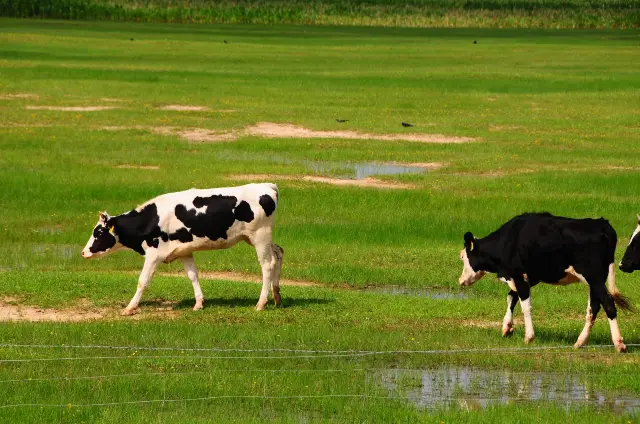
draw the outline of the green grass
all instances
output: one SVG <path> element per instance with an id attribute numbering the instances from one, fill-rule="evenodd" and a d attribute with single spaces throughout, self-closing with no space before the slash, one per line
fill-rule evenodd
<path id="1" fill-rule="evenodd" d="M 414 350 L 524 347 L 521 322 L 512 340 L 499 337 L 506 288 L 490 276 L 467 291 L 469 298 L 441 300 L 343 289 L 393 285 L 456 293 L 461 264 L 457 256 L 465 230 L 483 237 L 515 214 L 536 209 L 574 217 L 607 217 L 619 233 L 618 260 L 634 228 L 638 202 L 640 56 L 638 31 L 445 30 L 288 26 L 209 26 L 13 20 L 0 21 L 0 290 L 4 303 L 61 309 L 98 309 L 106 318 L 88 323 L 1 323 L 2 343 L 235 348 L 288 348 L 322 350 Z M 565 411 L 542 402 L 496 406 L 480 414 L 461 408 L 419 411 L 406 402 L 374 398 L 385 393 L 371 370 L 456 365 L 487 369 L 568 372 L 589 379 L 598 390 L 639 396 L 637 347 L 626 356 L 614 354 L 612 347 L 579 351 L 429 355 L 411 354 L 337 358 L 231 359 L 186 358 L 194 352 L 172 352 L 181 358 L 120 359 L 0 363 L 0 380 L 145 373 L 94 380 L 3 382 L 3 403 L 73 404 L 66 408 L 0 408 L 0 421 L 145 422 L 352 421 L 425 422 L 567 421 L 624 422 L 636 419 L 605 410 Z M 163 265 L 145 294 L 138 321 L 116 315 L 133 294 L 142 258 L 128 251 L 99 260 L 85 261 L 79 256 L 101 209 L 120 214 L 163 192 L 237 184 L 228 174 L 313 174 L 309 161 L 333 164 L 344 162 L 442 162 L 445 167 L 423 174 L 379 178 L 413 184 L 413 190 L 381 190 L 343 187 L 276 179 L 281 193 L 274 241 L 285 248 L 283 278 L 315 281 L 327 287 L 284 287 L 284 309 L 254 312 L 260 288 L 254 284 L 204 280 L 205 308 L 201 313 L 192 313 L 193 293 L 187 277 L 168 277 L 164 271 L 180 271 L 180 264 Z M 350 130 L 382 134 L 407 132 L 400 121 L 417 124 L 411 131 L 477 138 L 477 142 L 457 145 L 334 139 L 268 139 L 246 136 L 228 143 L 194 143 L 148 130 L 152 127 L 201 128 L 222 131 L 239 130 L 260 121 L 291 123 L 318 130 Z M 587 293 L 584 286 L 534 288 L 535 347 L 571 346 L 582 328 Z M 196 262 L 202 271 L 260 272 L 253 250 L 244 244 L 227 251 L 197 253 Z M 226 395 L 296 395 L 362 393 L 366 384 L 372 398 L 284 399 L 221 399 L 159 404 L 77 407 L 72 405 L 146 399 L 179 399 Z M 2 359 L 132 355 L 132 351 L 2 348 Z M 640 344 L 639 316 L 621 312 L 620 326 L 627 343 Z M 108 111 L 70 112 L 27 109 L 36 106 L 119 106 Z M 638 304 L 637 276 L 618 273 L 618 288 Z M 170 104 L 206 105 L 208 112 L 164 112 L 157 107 Z M 594 329 L 591 344 L 610 344 L 607 322 L 601 318 Z M 119 169 L 122 164 L 155 165 L 159 170 Z M 172 313 L 157 311 L 167 301 L 175 302 Z M 118 131 L 104 130 L 105 126 L 128 127 Z M 167 372 L 196 372 L 203 374 L 171 375 Z M 22 92 L 39 97 L 9 97 Z M 337 168 L 322 175 L 343 175 Z"/>
<path id="2" fill-rule="evenodd" d="M 11 17 L 150 22 L 247 24 L 295 24 L 406 27 L 535 28 L 637 28 L 640 20 L 640 2 L 636 0 L 570 0 L 566 1 L 552 0 L 413 0 L 409 1 L 391 0 L 294 0 L 226 0 L 213 2 L 201 0 L 22 0 L 0 0 L 0 16 Z"/>

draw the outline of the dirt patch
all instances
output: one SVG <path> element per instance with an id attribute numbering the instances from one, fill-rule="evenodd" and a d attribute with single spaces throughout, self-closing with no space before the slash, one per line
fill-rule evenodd
<path id="1" fill-rule="evenodd" d="M 524 128 L 522 126 L 514 125 L 490 125 L 488 129 L 493 132 L 500 131 L 506 131 L 519 130 Z"/>
<path id="2" fill-rule="evenodd" d="M 178 136 L 192 142 L 218 142 L 233 141 L 242 136 L 249 135 L 271 138 L 333 138 L 390 141 L 405 141 L 427 143 L 465 143 L 475 141 L 475 139 L 470 137 L 447 136 L 440 134 L 418 134 L 414 133 L 398 134 L 371 134 L 352 131 L 315 131 L 290 124 L 282 124 L 263 122 L 238 131 L 221 131 L 199 128 L 184 129 L 173 127 L 155 127 L 133 126 L 129 127 L 109 126 L 101 128 L 112 131 L 134 129 L 147 130 L 159 134 L 173 136 Z"/>
<path id="3" fill-rule="evenodd" d="M 297 126 L 290 124 L 283 124 L 264 122 L 260 122 L 255 125 L 245 129 L 246 134 L 270 138 L 332 138 L 373 140 L 394 141 L 408 141 L 428 143 L 464 143 L 474 141 L 475 139 L 468 137 L 448 136 L 440 134 L 418 134 L 414 133 L 400 134 L 371 134 L 345 130 L 346 131 L 316 131 Z"/>
<path id="4" fill-rule="evenodd" d="M 210 108 L 204 106 L 182 105 L 168 105 L 157 108 L 158 110 L 175 111 L 208 111 L 209 109 Z"/>
<path id="5" fill-rule="evenodd" d="M 196 129 L 185 130 L 183 131 L 177 131 L 175 134 L 182 138 L 192 142 L 220 142 L 233 141 L 238 138 L 237 134 L 230 132 L 226 133 L 222 132 L 216 132 L 211 130 L 201 129 L 196 128 Z"/>
<path id="6" fill-rule="evenodd" d="M 96 111 L 100 111 L 107 110 L 116 109 L 119 107 L 111 106 L 72 106 L 68 107 L 56 106 L 25 106 L 25 109 L 30 110 L 40 110 L 63 111 L 75 112 Z"/>
<path id="7" fill-rule="evenodd" d="M 39 96 L 35 94 L 25 93 L 16 93 L 14 94 L 8 94 L 0 95 L 0 99 L 10 100 L 17 99 L 37 99 L 40 97 Z"/>
<path id="8" fill-rule="evenodd" d="M 261 276 L 251 274 L 247 274 L 235 272 L 215 272 L 199 271 L 198 275 L 200 279 L 221 280 L 244 282 L 250 282 L 258 284 L 262 284 L 262 280 Z M 280 285 L 283 286 L 314 287 L 323 287 L 322 284 L 309 281 L 294 280 L 286 279 L 280 279 Z M 186 278 L 186 274 L 183 272 L 174 271 L 176 272 L 169 272 L 159 273 L 160 276 L 166 276 Z"/>
<path id="9" fill-rule="evenodd" d="M 104 318 L 104 311 L 72 309 L 46 309 L 28 306 L 12 305 L 13 301 L 7 303 L 6 298 L 0 304 L 0 321 L 52 322 L 74 322 L 99 319 Z"/>
<path id="10" fill-rule="evenodd" d="M 120 102 L 124 101 L 123 99 L 113 98 L 100 98 L 101 101 L 108 102 Z"/>
<path id="11" fill-rule="evenodd" d="M 228 179 L 244 181 L 274 180 L 304 181 L 330 184 L 340 186 L 352 186 L 369 188 L 388 189 L 408 189 L 415 188 L 413 185 L 393 182 L 383 181 L 375 178 L 369 177 L 357 180 L 303 175 L 304 176 L 294 175 L 253 174 L 244 174 L 240 175 L 231 175 L 227 176 Z"/>
<path id="12" fill-rule="evenodd" d="M 395 162 L 386 162 L 382 164 L 385 165 L 392 165 L 397 166 L 414 167 L 428 169 L 438 169 L 444 166 L 444 164 L 442 163 L 438 163 L 434 162 L 430 163 L 417 163 Z"/>
<path id="13" fill-rule="evenodd" d="M 122 169 L 133 169 L 152 170 L 159 170 L 160 168 L 159 166 L 153 165 L 137 165 L 127 164 L 123 164 L 121 165 L 115 166 L 115 168 Z"/>
<path id="14" fill-rule="evenodd" d="M 502 322 L 496 321 L 469 320 L 461 321 L 461 325 L 465 327 L 470 327 L 490 329 L 495 329 L 500 330 L 502 327 Z M 515 326 L 515 320 L 514 323 Z"/>

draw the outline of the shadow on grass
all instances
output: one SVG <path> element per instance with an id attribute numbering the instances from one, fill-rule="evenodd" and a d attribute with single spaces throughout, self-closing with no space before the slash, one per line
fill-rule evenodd
<path id="1" fill-rule="evenodd" d="M 238 307 L 255 307 L 259 297 L 233 297 L 229 298 L 205 298 L 204 305 L 205 310 L 212 307 L 227 307 L 231 308 Z M 192 309 L 195 304 L 195 298 L 189 298 L 174 302 L 166 299 L 158 298 L 159 299 L 145 300 L 141 301 L 139 307 L 164 308 L 169 308 L 176 310 Z M 299 307 L 304 307 L 312 305 L 324 305 L 335 302 L 335 299 L 317 298 L 282 298 L 282 308 Z M 271 298 L 266 308 L 271 309 L 275 307 Z"/>

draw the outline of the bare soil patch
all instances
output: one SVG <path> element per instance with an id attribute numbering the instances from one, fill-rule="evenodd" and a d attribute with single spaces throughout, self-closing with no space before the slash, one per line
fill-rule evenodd
<path id="1" fill-rule="evenodd" d="M 67 107 L 57 106 L 26 106 L 25 109 L 30 110 L 41 110 L 64 111 L 75 112 L 98 111 L 109 110 L 113 109 L 117 109 L 119 107 L 111 106 L 71 106 Z"/>
<path id="2" fill-rule="evenodd" d="M 100 98 L 101 101 L 108 102 L 119 102 L 124 101 L 123 99 L 113 98 L 108 98 L 104 97 L 106 98 Z"/>
<path id="3" fill-rule="evenodd" d="M 8 94 L 0 95 L 0 99 L 10 100 L 17 99 L 37 99 L 40 97 L 39 96 L 35 94 L 25 93 L 16 93 L 14 94 Z"/>
<path id="4" fill-rule="evenodd" d="M 473 320 L 466 320 L 461 322 L 461 326 L 468 327 L 483 328 L 500 330 L 502 327 L 502 322 L 498 321 L 493 321 Z M 514 324 L 515 326 L 515 319 Z"/>
<path id="5" fill-rule="evenodd" d="M 5 297 L 0 303 L 0 321 L 52 322 L 74 322 L 100 319 L 104 317 L 105 312 L 102 310 L 88 310 L 75 308 L 63 309 L 46 309 L 29 306 L 23 306 L 15 304 L 16 300 L 12 298 Z"/>
<path id="6" fill-rule="evenodd" d="M 209 109 L 210 108 L 204 106 L 186 105 L 179 105 L 173 104 L 175 105 L 168 105 L 157 108 L 158 110 L 175 111 L 208 111 Z"/>
<path id="7" fill-rule="evenodd" d="M 122 169 L 133 169 L 152 170 L 159 170 L 160 168 L 159 166 L 153 165 L 137 165 L 127 164 L 123 164 L 121 165 L 115 166 L 115 168 Z"/>
<path id="8" fill-rule="evenodd" d="M 175 132 L 175 134 L 182 138 L 192 142 L 219 142 L 234 141 L 239 137 L 233 132 L 218 132 L 210 130 L 195 128 L 196 129 L 184 130 Z"/>
<path id="9" fill-rule="evenodd" d="M 449 136 L 438 134 L 419 134 L 415 133 L 399 134 L 375 134 L 361 133 L 347 130 L 343 131 L 316 131 L 290 124 L 282 124 L 266 122 L 260 122 L 255 125 L 245 129 L 246 134 L 270 138 L 331 138 L 354 139 L 368 139 L 388 141 L 408 141 L 428 143 L 464 143 L 476 140 L 469 137 Z"/>
<path id="10" fill-rule="evenodd" d="M 147 130 L 158 134 L 174 136 L 178 136 L 192 142 L 218 142 L 233 141 L 244 135 L 250 135 L 268 138 L 333 138 L 390 141 L 405 141 L 427 143 L 465 143 L 475 141 L 475 139 L 470 137 L 448 136 L 440 134 L 418 134 L 414 133 L 398 134 L 371 134 L 352 131 L 316 131 L 289 124 L 282 124 L 261 122 L 253 126 L 237 131 L 221 131 L 199 128 L 155 127 L 133 126 L 129 127 L 111 126 L 102 127 L 102 129 L 114 131 L 118 130 L 137 129 Z M 432 163 L 427 165 L 432 168 Z"/>
<path id="11" fill-rule="evenodd" d="M 416 188 L 412 185 L 385 181 L 370 177 L 358 180 L 350 179 L 343 179 L 317 176 L 301 175 L 284 175 L 262 174 L 244 174 L 240 175 L 230 175 L 226 177 L 233 180 L 247 181 L 272 180 L 304 181 L 330 184 L 340 186 L 351 186 L 382 189 L 407 189 Z"/>

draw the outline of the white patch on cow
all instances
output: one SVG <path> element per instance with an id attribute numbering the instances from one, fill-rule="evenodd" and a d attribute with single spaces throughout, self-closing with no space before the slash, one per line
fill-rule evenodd
<path id="1" fill-rule="evenodd" d="M 638 225 L 634 231 L 629 241 L 628 246 L 632 243 L 634 239 L 638 234 L 640 231 L 640 225 Z"/>
<path id="2" fill-rule="evenodd" d="M 514 330 L 513 321 L 513 312 L 511 308 L 511 304 L 513 303 L 513 296 L 510 291 L 507 295 L 507 310 L 505 316 L 503 320 L 503 324 L 502 333 L 503 337 L 512 335 Z M 501 278 L 502 281 L 506 279 Z"/>
<path id="3" fill-rule="evenodd" d="M 486 271 L 475 271 L 471 266 L 469 260 L 467 256 L 466 249 L 462 249 L 460 253 L 460 258 L 463 262 L 463 270 L 461 275 L 459 279 L 459 284 L 465 286 L 470 286 L 482 278 L 486 273 Z"/>
<path id="4" fill-rule="evenodd" d="M 525 300 L 520 301 L 524 317 L 525 335 L 524 342 L 528 344 L 528 343 L 532 342 L 535 337 L 532 320 L 531 311 L 531 296 Z"/>

